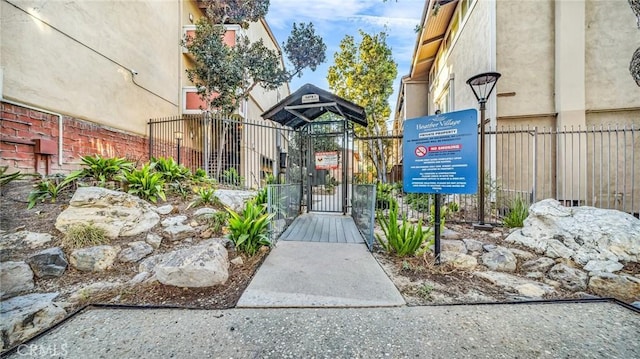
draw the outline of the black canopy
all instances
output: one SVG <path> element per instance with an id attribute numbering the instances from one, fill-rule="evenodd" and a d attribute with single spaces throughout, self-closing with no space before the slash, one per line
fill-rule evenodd
<path id="1" fill-rule="evenodd" d="M 297 129 L 314 120 L 328 111 L 341 116 L 347 120 L 366 127 L 367 125 L 366 116 L 364 108 L 322 89 L 310 84 L 305 84 L 299 89 L 262 114 L 262 118 L 271 120 L 285 126 Z"/>

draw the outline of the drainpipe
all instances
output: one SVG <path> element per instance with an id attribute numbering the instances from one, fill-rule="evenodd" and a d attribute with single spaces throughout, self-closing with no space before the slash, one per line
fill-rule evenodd
<path id="1" fill-rule="evenodd" d="M 58 117 L 59 133 L 58 138 L 59 136 L 58 143 L 58 165 L 63 165 L 63 159 L 62 161 L 63 153 L 63 119 L 62 114 L 36 107 L 17 102 L 5 99 L 0 100 L 6 103 L 40 112 L 41 112 L 56 116 Z"/>

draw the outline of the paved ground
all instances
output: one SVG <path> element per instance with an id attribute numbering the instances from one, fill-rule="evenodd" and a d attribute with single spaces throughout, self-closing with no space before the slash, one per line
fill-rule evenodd
<path id="1" fill-rule="evenodd" d="M 364 244 L 303 242 L 291 241 L 279 241 L 260 268 L 238 302 L 238 307 L 356 307 L 397 306 L 406 304 L 401 295 Z"/>
<path id="2" fill-rule="evenodd" d="M 36 357 L 77 358 L 606 358 L 640 358 L 640 314 L 612 303 L 561 304 L 474 305 L 460 306 L 339 309 L 335 308 L 300 309 L 236 309 L 223 311 L 124 309 L 90 309 L 73 318 L 35 341 L 21 347 L 10 358 Z"/>

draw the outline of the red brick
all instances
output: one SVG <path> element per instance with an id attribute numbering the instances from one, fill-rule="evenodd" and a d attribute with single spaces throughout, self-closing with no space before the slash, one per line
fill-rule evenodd
<path id="1" fill-rule="evenodd" d="M 30 112 L 29 110 L 29 115 L 32 119 L 36 119 L 40 120 L 43 119 L 43 113 L 38 111 L 31 110 Z"/>

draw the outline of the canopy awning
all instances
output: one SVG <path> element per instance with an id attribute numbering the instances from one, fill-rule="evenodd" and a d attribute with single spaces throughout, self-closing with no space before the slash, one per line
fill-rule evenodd
<path id="1" fill-rule="evenodd" d="M 347 120 L 366 127 L 367 123 L 365 111 L 362 107 L 329 92 L 310 84 L 305 84 L 299 89 L 262 114 L 263 119 L 268 119 L 280 124 L 294 129 L 298 129 L 306 124 L 311 122 L 325 113 L 330 112 L 341 116 Z"/>

